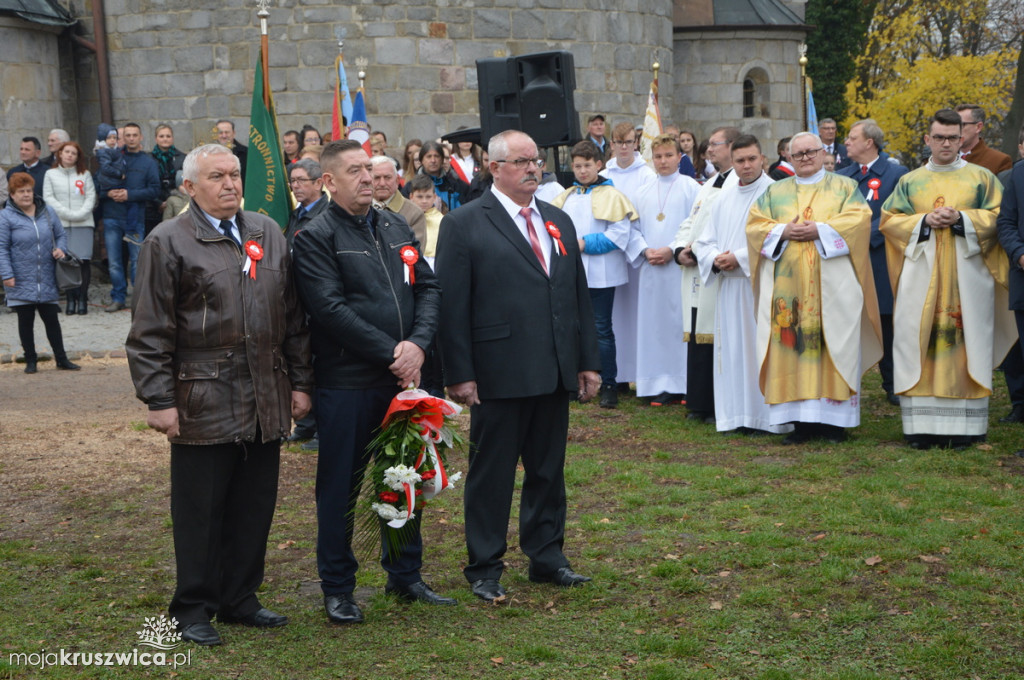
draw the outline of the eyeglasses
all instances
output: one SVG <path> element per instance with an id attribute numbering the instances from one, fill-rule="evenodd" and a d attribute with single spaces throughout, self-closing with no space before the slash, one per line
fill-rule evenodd
<path id="1" fill-rule="evenodd" d="M 536 158 L 521 158 L 513 160 L 495 160 L 496 163 L 511 163 L 517 170 L 521 170 L 527 167 L 531 164 L 538 168 L 544 167 L 545 159 L 541 157 Z"/>
<path id="2" fill-rule="evenodd" d="M 799 152 L 795 152 L 791 153 L 791 158 L 795 160 L 801 160 L 815 157 L 823 148 L 817 148 Z"/>
<path id="3" fill-rule="evenodd" d="M 958 142 L 963 138 L 959 135 L 954 136 L 952 135 L 930 135 L 930 139 L 935 141 L 942 145 L 949 143 L 954 143 Z"/>
<path id="4" fill-rule="evenodd" d="M 316 180 L 305 178 L 293 178 L 289 180 L 289 185 L 302 185 L 307 183 L 311 183 Z"/>
<path id="5" fill-rule="evenodd" d="M 612 144 L 619 146 L 630 146 L 635 145 L 637 139 L 633 138 L 634 139 L 618 140 L 613 140 Z"/>
<path id="6" fill-rule="evenodd" d="M 718 146 L 728 144 L 728 141 L 709 141 L 708 144 L 709 147 Z"/>

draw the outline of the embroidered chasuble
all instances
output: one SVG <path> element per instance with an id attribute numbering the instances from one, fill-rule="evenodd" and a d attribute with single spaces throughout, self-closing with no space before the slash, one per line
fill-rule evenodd
<path id="1" fill-rule="evenodd" d="M 1002 192 L 998 179 L 984 168 L 959 159 L 947 167 L 930 163 L 903 176 L 881 210 L 880 230 L 885 237 L 889 276 L 896 298 L 894 310 L 894 391 L 902 396 L 905 434 L 984 434 L 987 429 L 987 397 L 991 394 L 993 366 L 1001 361 L 1017 336 L 1007 300 L 1008 257 L 998 242 L 996 223 Z M 952 228 L 933 229 L 924 223 L 924 216 L 942 205 L 959 209 L 963 222 Z"/>
<path id="2" fill-rule="evenodd" d="M 769 406 L 811 400 L 821 401 L 810 410 L 806 420 L 793 411 L 789 420 L 821 422 L 847 427 L 859 424 L 859 402 L 857 396 L 862 373 L 882 357 L 880 321 L 869 256 L 871 210 L 851 179 L 822 171 L 810 179 L 790 178 L 771 184 L 753 206 L 747 225 L 748 252 L 758 325 L 759 385 Z M 819 238 L 811 243 L 781 240 L 782 229 L 795 217 L 817 223 Z M 839 402 L 847 402 L 854 412 L 834 419 L 826 413 Z"/>

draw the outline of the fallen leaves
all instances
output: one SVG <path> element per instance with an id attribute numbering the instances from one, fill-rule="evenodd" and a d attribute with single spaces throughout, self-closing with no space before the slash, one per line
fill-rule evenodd
<path id="1" fill-rule="evenodd" d="M 884 561 L 879 555 L 875 555 L 865 559 L 864 563 L 869 566 L 874 566 Z"/>
<path id="2" fill-rule="evenodd" d="M 940 557 L 929 555 L 922 555 L 917 556 L 919 560 L 926 563 L 940 563 L 944 560 Z"/>

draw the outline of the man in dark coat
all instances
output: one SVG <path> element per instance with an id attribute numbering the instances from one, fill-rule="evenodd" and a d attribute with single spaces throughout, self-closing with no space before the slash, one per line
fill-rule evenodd
<path id="1" fill-rule="evenodd" d="M 1009 257 L 1009 297 L 1010 307 L 1014 312 L 1020 340 L 1017 347 L 1017 352 L 1024 348 L 1024 160 L 1020 160 L 1012 168 L 1008 182 L 1005 187 L 999 216 L 997 221 L 999 240 Z M 1024 448 L 1015 453 L 1019 456 L 1024 456 Z M 1024 128 L 1021 129 L 1021 139 L 1024 144 Z"/>
<path id="2" fill-rule="evenodd" d="M 582 401 L 598 393 L 600 361 L 592 309 L 575 228 L 565 212 L 534 199 L 543 164 L 533 139 L 519 131 L 506 131 L 491 139 L 488 150 L 494 185 L 477 200 L 447 215 L 441 223 L 436 265 L 442 288 L 440 345 L 450 397 L 472 407 L 470 463 L 465 491 L 466 538 L 469 560 L 464 572 L 474 594 L 488 602 L 505 596 L 500 581 L 517 463 L 521 459 L 525 472 L 520 517 L 520 545 L 530 560 L 529 579 L 568 587 L 591 580 L 574 572 L 562 550 L 566 513 L 564 468 L 569 402 L 576 393 Z"/>
<path id="3" fill-rule="evenodd" d="M 281 439 L 288 435 L 291 419 L 307 414 L 313 385 L 309 335 L 292 281 L 287 244 L 277 224 L 264 215 L 239 210 L 242 192 L 238 161 L 225 146 L 211 144 L 195 148 L 184 160 L 184 186 L 192 198 L 189 210 L 157 226 L 142 245 L 126 353 L 138 397 L 148 405 L 147 425 L 167 436 L 171 444 L 171 510 L 178 584 L 169 608 L 185 639 L 204 646 L 222 643 L 210 619 L 262 628 L 284 626 L 289 619 L 262 607 L 256 593 L 263 581 L 266 545 L 276 503 Z"/>
<path id="4" fill-rule="evenodd" d="M 38 138 L 29 136 L 22 139 L 19 149 L 19 155 L 22 162 L 8 170 L 6 174 L 8 181 L 15 172 L 24 172 L 29 174 L 35 182 L 33 189 L 35 196 L 41 199 L 45 173 L 52 167 L 47 165 L 40 161 L 41 145 Z"/>
<path id="5" fill-rule="evenodd" d="M 834 155 L 836 162 L 836 171 L 845 168 L 854 162 L 849 156 L 847 147 L 837 140 L 837 124 L 835 120 L 831 118 L 826 118 L 819 121 L 818 126 L 818 132 L 824 148 L 826 152 Z"/>
<path id="6" fill-rule="evenodd" d="M 870 249 L 871 264 L 878 301 L 882 329 L 884 355 L 878 366 L 882 376 L 882 386 L 891 405 L 899 405 L 899 400 L 893 390 L 893 296 L 886 261 L 884 236 L 879 232 L 879 221 L 881 206 L 894 189 L 899 178 L 908 172 L 907 167 L 891 162 L 888 154 L 884 153 L 884 133 L 873 119 L 857 121 L 851 128 L 846 140 L 846 149 L 852 164 L 835 172 L 858 181 L 860 190 L 872 210 Z"/>

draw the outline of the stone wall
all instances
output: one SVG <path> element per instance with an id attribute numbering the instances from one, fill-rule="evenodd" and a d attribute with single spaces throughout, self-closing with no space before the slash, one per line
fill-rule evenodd
<path id="1" fill-rule="evenodd" d="M 733 125 L 759 138 L 767 156 L 774 158 L 775 145 L 778 139 L 791 135 L 803 129 L 798 47 L 806 35 L 800 30 L 753 31 L 696 30 L 676 34 L 675 51 L 675 110 L 673 120 L 678 123 L 691 125 L 700 138 L 706 138 L 712 129 L 721 125 Z M 755 117 L 743 118 L 743 81 L 751 69 L 759 69 L 768 75 L 768 86 L 763 109 L 755 110 Z"/>
<path id="2" fill-rule="evenodd" d="M 463 125 L 480 125 L 475 60 L 562 49 L 573 52 L 577 75 L 576 107 L 582 117 L 597 110 L 609 115 L 609 120 L 642 118 L 653 60 L 662 63 L 663 98 L 672 101 L 672 0 L 476 0 L 470 7 L 451 0 L 357 0 L 340 6 L 325 0 L 282 0 L 269 10 L 271 80 L 281 131 L 308 123 L 329 131 L 338 32 L 344 32 L 344 52 L 350 89 L 358 87 L 356 58 L 367 58 L 366 101 L 370 126 L 385 131 L 394 149 L 410 138 L 432 138 Z M 214 9 L 202 0 L 105 0 L 115 119 L 120 123 L 133 119 L 143 125 L 148 147 L 156 122 L 173 124 L 179 149 L 210 139 L 216 119 L 231 118 L 242 131 L 248 126 L 254 64 L 258 54 L 259 32 L 255 3 L 224 0 Z M 98 118 L 92 93 L 82 92 L 82 129 L 94 130 Z M 79 11 L 88 38 L 93 38 L 88 2 Z"/>
<path id="3" fill-rule="evenodd" d="M 40 139 L 43 156 L 47 155 L 46 138 L 50 129 L 63 126 L 65 120 L 62 99 L 60 69 L 58 53 L 58 37 L 60 30 L 7 17 L 0 17 L 0 81 L 0 164 L 5 170 L 21 162 L 18 153 L 21 138 L 34 135 Z"/>

